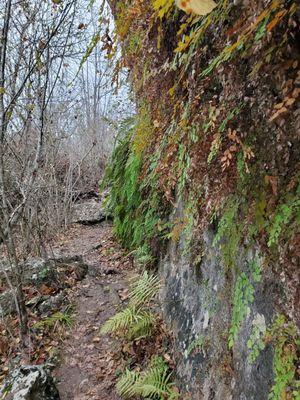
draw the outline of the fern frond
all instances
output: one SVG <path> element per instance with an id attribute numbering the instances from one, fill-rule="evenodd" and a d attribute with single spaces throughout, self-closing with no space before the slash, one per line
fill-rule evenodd
<path id="1" fill-rule="evenodd" d="M 71 308 L 67 308 L 65 312 L 58 312 L 54 313 L 48 317 L 43 318 L 42 320 L 34 324 L 34 327 L 38 329 L 47 328 L 54 328 L 58 324 L 63 325 L 69 328 L 73 326 L 74 322 L 74 318 L 72 314 L 72 308 L 70 307 Z"/>
<path id="2" fill-rule="evenodd" d="M 137 340 L 150 336 L 151 334 L 156 321 L 155 317 L 151 312 L 145 311 L 141 311 L 137 314 L 137 318 L 139 320 L 131 326 L 128 330 L 127 336 L 129 340 Z"/>
<path id="3" fill-rule="evenodd" d="M 138 307 L 147 303 L 156 295 L 161 285 L 160 281 L 157 276 L 148 274 L 146 270 L 141 278 L 133 284 L 130 294 L 130 302 Z"/>
<path id="4" fill-rule="evenodd" d="M 135 390 L 136 385 L 140 378 L 140 373 L 135 371 L 131 371 L 127 369 L 126 369 L 124 373 L 118 381 L 116 385 L 116 390 L 119 395 L 125 398 L 129 398 L 135 396 L 136 394 L 136 388 Z"/>
<path id="5" fill-rule="evenodd" d="M 116 388 L 118 393 L 122 396 L 126 398 L 137 396 L 141 396 L 144 398 L 165 400 L 163 399 L 175 399 L 179 396 L 173 389 L 171 379 L 171 375 L 168 370 L 169 368 L 161 357 L 154 357 L 149 366 L 145 371 L 141 372 L 131 371 L 127 369 L 118 382 Z"/>
<path id="6" fill-rule="evenodd" d="M 119 312 L 109 319 L 102 327 L 100 331 L 103 334 L 115 332 L 120 331 L 125 331 L 131 326 L 135 323 L 139 323 L 139 317 L 138 310 L 134 307 L 130 306 Z"/>

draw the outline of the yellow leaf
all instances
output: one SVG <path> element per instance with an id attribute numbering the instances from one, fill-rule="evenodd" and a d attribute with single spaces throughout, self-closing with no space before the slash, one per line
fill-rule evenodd
<path id="1" fill-rule="evenodd" d="M 198 15 L 204 15 L 208 14 L 216 7 L 216 3 L 212 0 L 176 0 L 176 5 L 181 9 L 187 13 L 194 13 Z"/>
<path id="2" fill-rule="evenodd" d="M 174 86 L 170 88 L 168 92 L 170 93 L 168 94 L 172 97 L 174 97 L 175 85 Z"/>

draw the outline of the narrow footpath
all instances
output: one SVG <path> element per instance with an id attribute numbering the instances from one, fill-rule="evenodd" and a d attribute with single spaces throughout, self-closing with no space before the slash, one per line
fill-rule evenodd
<path id="1" fill-rule="evenodd" d="M 120 397 L 114 392 L 114 386 L 117 373 L 123 365 L 121 345 L 109 337 L 100 335 L 100 329 L 104 322 L 119 309 L 127 298 L 128 284 L 134 273 L 131 259 L 126 256 L 113 237 L 112 228 L 107 222 L 96 225 L 72 225 L 55 244 L 52 250 L 64 256 L 82 256 L 84 261 L 88 266 L 88 272 L 85 278 L 71 289 L 69 299 L 75 310 L 75 323 L 73 328 L 62 343 L 59 350 L 60 356 L 60 362 L 53 374 L 62 400 L 90 400 L 95 399 L 100 400 L 114 400 Z"/>

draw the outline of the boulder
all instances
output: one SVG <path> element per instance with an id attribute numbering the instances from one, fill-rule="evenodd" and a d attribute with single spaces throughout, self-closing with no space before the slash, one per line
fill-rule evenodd
<path id="1" fill-rule="evenodd" d="M 13 313 L 15 313 L 16 309 L 16 305 L 13 292 L 10 289 L 0 294 L 0 318 L 3 317 L 4 317 Z"/>
<path id="2" fill-rule="evenodd" d="M 112 217 L 109 214 L 98 201 L 88 201 L 86 202 L 78 203 L 74 205 L 72 214 L 71 223 L 92 224 L 99 223 L 108 219 Z"/>
<path id="3" fill-rule="evenodd" d="M 19 270 L 22 272 L 22 280 L 25 284 L 29 283 L 33 284 L 37 287 L 43 283 L 47 284 L 57 282 L 63 282 L 66 277 L 70 275 L 73 272 L 77 280 L 83 279 L 87 272 L 88 266 L 83 260 L 82 256 L 74 256 L 72 257 L 68 256 L 64 257 L 56 254 L 54 257 L 49 259 L 37 258 L 33 258 L 28 260 L 19 266 Z M 0 261 L 0 279 L 5 285 L 6 281 L 6 274 L 9 278 L 13 278 L 13 269 L 16 268 L 10 266 L 7 261 Z"/>
<path id="4" fill-rule="evenodd" d="M 54 382 L 47 369 L 43 366 L 22 366 L 10 373 L 5 381 L 3 386 L 0 390 L 0 399 L 5 398 L 5 400 L 59 400 L 60 398 L 57 388 L 55 386 Z"/>
<path id="5" fill-rule="evenodd" d="M 69 286 L 69 282 L 79 281 L 83 279 L 88 271 L 88 265 L 83 260 L 82 256 L 68 256 L 54 255 L 52 259 L 45 260 L 41 258 L 34 258 L 19 266 L 22 271 L 22 280 L 24 284 L 31 284 L 40 290 L 49 288 L 53 288 L 55 292 L 59 292 Z M 15 312 L 16 308 L 13 293 L 6 285 L 7 289 L 2 293 L 0 293 L 0 317 L 9 315 Z M 0 264 L 0 279 L 5 285 L 7 276 L 12 280 L 14 275 L 13 270 L 14 267 L 9 266 L 7 262 L 3 261 Z M 63 295 L 61 295 L 56 298 L 57 302 L 53 303 L 56 307 L 58 303 L 62 300 Z M 52 306 L 52 302 L 50 301 L 48 305 L 44 305 L 46 309 Z"/>

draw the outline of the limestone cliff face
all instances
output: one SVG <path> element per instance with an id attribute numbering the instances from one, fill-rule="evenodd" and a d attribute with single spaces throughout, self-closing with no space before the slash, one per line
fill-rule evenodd
<path id="1" fill-rule="evenodd" d="M 254 355 L 258 357 L 253 359 L 255 345 L 271 323 L 275 312 L 274 301 L 274 288 L 276 284 L 270 274 L 266 273 L 261 278 L 257 278 L 253 269 L 253 260 L 255 260 L 258 275 L 260 259 L 259 253 L 255 248 L 245 251 L 241 248 L 237 258 L 235 271 L 227 270 L 222 261 L 222 254 L 214 243 L 215 232 L 210 225 L 200 237 L 193 239 L 201 255 L 197 260 L 193 260 L 190 253 L 185 252 L 183 238 L 177 245 L 171 242 L 165 255 L 160 262 L 159 269 L 164 285 L 161 295 L 161 302 L 166 323 L 174 335 L 174 352 L 176 363 L 176 368 L 182 391 L 190 394 L 193 400 L 228 400 L 232 399 L 245 400 L 267 399 L 273 383 L 273 359 L 274 351 L 270 343 Z M 238 282 L 242 276 L 249 280 L 247 288 L 241 284 L 240 305 L 243 310 L 235 310 L 242 314 L 237 327 L 237 333 L 232 346 L 229 346 L 228 335 L 233 323 L 232 303 Z M 260 330 L 253 347 L 249 348 L 248 342 L 255 329 Z M 246 300 L 248 288 L 254 295 Z"/>
<path id="2" fill-rule="evenodd" d="M 124 245 L 135 251 L 146 265 L 156 265 L 164 283 L 161 299 L 165 320 L 174 333 L 177 372 L 182 392 L 194 400 L 230 399 L 239 400 L 296 399 L 298 395 L 297 351 L 299 319 L 299 274 L 298 263 L 300 188 L 299 179 L 300 83 L 299 60 L 299 8 L 296 2 L 280 0 L 259 0 L 236 2 L 221 0 L 211 14 L 201 18 L 183 13 L 169 0 L 113 0 L 111 4 L 116 23 L 116 31 L 123 51 L 118 66 L 126 67 L 137 103 L 138 114 L 123 145 L 116 153 L 116 182 L 114 187 L 116 231 Z"/>

